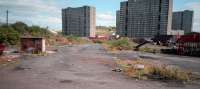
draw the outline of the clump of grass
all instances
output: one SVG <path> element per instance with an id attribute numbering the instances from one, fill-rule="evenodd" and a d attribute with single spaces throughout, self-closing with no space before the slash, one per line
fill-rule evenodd
<path id="1" fill-rule="evenodd" d="M 148 68 L 149 70 L 150 77 L 155 76 L 159 77 L 159 79 L 170 80 L 184 81 L 188 81 L 190 80 L 189 75 L 190 74 L 186 72 L 177 67 L 172 67 L 164 65 L 156 66 L 154 65 Z"/>
<path id="2" fill-rule="evenodd" d="M 47 56 L 49 54 L 46 52 L 40 52 L 36 54 L 32 54 L 34 55 L 39 56 Z"/>
<path id="3" fill-rule="evenodd" d="M 80 37 L 72 35 L 66 36 L 66 38 L 71 42 L 75 41 L 79 41 L 80 39 Z"/>
<path id="4" fill-rule="evenodd" d="M 93 40 L 93 43 L 102 44 L 106 42 L 105 40 L 97 39 L 98 40 Z"/>
<path id="5" fill-rule="evenodd" d="M 58 36 L 51 37 L 45 40 L 47 40 L 47 46 L 59 46 L 68 45 L 69 42 L 68 39 L 67 40 L 64 36 L 60 35 L 56 35 Z"/>
<path id="6" fill-rule="evenodd" d="M 156 53 L 156 50 L 148 47 L 143 47 L 145 48 L 140 48 L 139 51 L 142 52 L 155 53 Z"/>
<path id="7" fill-rule="evenodd" d="M 127 38 L 120 38 L 122 39 L 108 41 L 104 43 L 105 48 L 111 51 L 122 50 L 132 50 L 134 46 L 134 44 Z"/>
<path id="8" fill-rule="evenodd" d="M 66 35 L 66 39 L 72 44 L 83 44 L 90 43 L 90 41 L 77 36 L 71 35 L 67 36 Z"/>
<path id="9" fill-rule="evenodd" d="M 122 69 L 125 74 L 131 77 L 137 78 L 140 79 L 149 79 L 166 80 L 170 80 L 186 82 L 190 80 L 190 73 L 184 71 L 176 67 L 169 66 L 162 64 L 155 64 L 152 62 L 150 62 L 142 60 L 137 60 L 133 61 L 127 60 L 117 60 L 117 62 L 116 62 L 121 69 Z M 139 68 L 135 67 L 138 65 L 142 65 L 145 67 L 143 68 Z"/>
<path id="10" fill-rule="evenodd" d="M 48 56 L 48 53 L 46 52 L 34 52 L 30 53 L 26 53 L 22 55 L 33 56 Z"/>

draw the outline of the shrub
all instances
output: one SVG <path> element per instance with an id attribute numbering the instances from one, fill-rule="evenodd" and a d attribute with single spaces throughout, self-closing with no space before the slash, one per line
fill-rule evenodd
<path id="1" fill-rule="evenodd" d="M 114 40 L 113 40 L 105 42 L 104 47 L 105 45 L 106 49 L 113 51 L 118 50 L 129 50 L 133 49 L 133 45 L 134 46 L 132 42 L 128 40 L 130 39 L 126 38 L 120 38 L 122 39 Z"/>
<path id="2" fill-rule="evenodd" d="M 41 37 L 49 38 L 53 36 L 55 36 L 46 28 L 42 28 L 38 26 L 29 26 L 22 22 L 17 22 L 8 26 L 6 25 L 1 25 L 0 28 L 0 41 L 2 41 L 8 44 L 15 45 L 20 42 L 19 41 L 20 36 L 26 36 Z"/>
<path id="3" fill-rule="evenodd" d="M 97 39 L 93 40 L 92 39 L 93 43 L 101 44 L 105 42 L 105 40 Z"/>
<path id="4" fill-rule="evenodd" d="M 11 24 L 11 25 L 14 30 L 15 28 L 15 32 L 16 31 L 20 34 L 22 35 L 27 34 L 28 29 L 29 30 L 27 25 L 25 23 L 21 22 L 17 22 L 13 24 Z"/>
<path id="5" fill-rule="evenodd" d="M 151 75 L 155 75 L 160 77 L 160 79 L 168 80 L 172 80 L 185 81 L 189 81 L 190 77 L 189 79 L 189 73 L 185 72 L 182 70 L 176 67 L 172 67 L 161 65 L 162 66 L 158 66 L 152 65 L 154 66 L 149 67 L 149 74 Z"/>
<path id="6" fill-rule="evenodd" d="M 6 43 L 13 45 L 16 45 L 18 43 L 19 39 L 19 33 L 12 28 L 13 27 L 7 26 L 4 26 L 0 27 L 0 41 Z"/>
<path id="7" fill-rule="evenodd" d="M 71 35 L 67 36 L 66 35 L 66 39 L 73 44 L 84 44 L 89 43 L 91 42 L 87 40 L 77 36 Z"/>
<path id="8" fill-rule="evenodd" d="M 139 51 L 142 52 L 155 53 L 156 53 L 156 50 L 148 47 L 143 47 L 145 48 L 140 48 Z"/>
<path id="9" fill-rule="evenodd" d="M 50 36 L 54 36 L 53 35 L 48 29 L 39 27 L 40 26 L 30 26 L 28 29 L 29 36 L 30 35 L 36 37 L 44 37 L 49 38 Z"/>
<path id="10" fill-rule="evenodd" d="M 79 41 L 80 39 L 80 37 L 72 35 L 68 35 L 70 36 L 66 36 L 67 39 L 72 42 L 75 41 Z"/>

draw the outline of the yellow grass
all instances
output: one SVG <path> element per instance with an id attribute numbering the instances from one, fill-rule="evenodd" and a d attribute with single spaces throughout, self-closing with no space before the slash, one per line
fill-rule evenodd
<path id="1" fill-rule="evenodd" d="M 176 67 L 169 66 L 162 64 L 156 64 L 152 62 L 148 61 L 140 60 L 116 60 L 117 65 L 123 70 L 124 74 L 128 75 L 128 76 L 140 79 L 152 79 L 169 80 L 185 81 L 189 81 L 190 80 L 190 76 L 189 74 L 191 73 L 187 72 L 186 72 Z M 136 65 L 144 65 L 144 68 L 142 69 L 138 69 L 134 66 Z"/>
<path id="2" fill-rule="evenodd" d="M 134 46 L 135 46 L 133 42 L 132 42 L 127 38 L 123 38 L 116 40 L 112 40 L 104 42 L 103 45 L 108 51 L 112 51 L 125 50 L 133 50 Z"/>

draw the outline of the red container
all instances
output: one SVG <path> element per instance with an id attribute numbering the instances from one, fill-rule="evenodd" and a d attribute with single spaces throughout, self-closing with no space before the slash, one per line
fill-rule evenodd
<path id="1" fill-rule="evenodd" d="M 5 45 L 2 43 L 0 43 L 0 55 L 2 55 L 4 50 L 5 50 Z"/>
<path id="2" fill-rule="evenodd" d="M 191 33 L 193 34 L 185 35 L 181 36 L 178 40 L 177 43 L 177 48 L 178 46 L 177 50 L 177 53 L 181 55 L 187 55 L 194 56 L 192 55 L 196 56 L 200 56 L 200 33 Z"/>

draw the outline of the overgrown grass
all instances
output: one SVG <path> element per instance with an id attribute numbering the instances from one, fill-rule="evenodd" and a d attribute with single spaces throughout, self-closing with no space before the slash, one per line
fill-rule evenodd
<path id="1" fill-rule="evenodd" d="M 92 41 L 94 42 L 92 43 L 102 44 L 106 42 L 106 40 L 97 39 Z"/>
<path id="2" fill-rule="evenodd" d="M 190 80 L 190 73 L 188 72 L 186 72 L 182 70 L 177 67 L 168 66 L 163 64 L 155 64 L 152 62 L 150 62 L 142 60 L 131 61 L 129 60 L 117 60 L 116 62 L 121 69 L 122 69 L 125 74 L 131 77 L 137 78 L 140 79 L 149 79 L 166 80 L 170 80 L 186 82 Z M 145 67 L 143 68 L 138 68 L 138 65 L 143 66 Z"/>
<path id="3" fill-rule="evenodd" d="M 83 44 L 92 43 L 90 41 L 77 36 L 71 35 L 67 36 L 66 35 L 66 39 L 72 44 Z"/>
<path id="4" fill-rule="evenodd" d="M 152 53 L 156 53 L 157 51 L 158 50 L 148 47 L 142 47 L 138 49 L 140 50 L 138 51 L 143 52 Z"/>
<path id="5" fill-rule="evenodd" d="M 168 80 L 172 80 L 185 81 L 189 81 L 190 80 L 189 75 L 190 74 L 182 70 L 177 67 L 171 67 L 163 65 L 157 66 L 153 65 L 155 66 L 151 66 L 147 69 L 149 70 L 149 74 L 151 74 L 151 78 L 153 74 L 153 76 L 157 76 L 161 79 Z"/>
<path id="6" fill-rule="evenodd" d="M 54 36 L 54 35 L 49 29 L 40 27 L 38 26 L 29 26 L 26 24 L 22 22 L 15 22 L 17 23 L 9 24 L 9 26 L 5 25 L 6 24 L 0 25 L 0 41 L 1 41 L 7 44 L 8 45 L 19 45 L 20 41 L 20 37 L 43 37 L 49 39 L 49 38 Z"/>
<path id="7" fill-rule="evenodd" d="M 122 39 L 115 40 L 107 41 L 103 44 L 106 49 L 110 51 L 124 50 L 132 50 L 134 48 L 134 44 L 127 38 L 120 38 Z"/>

